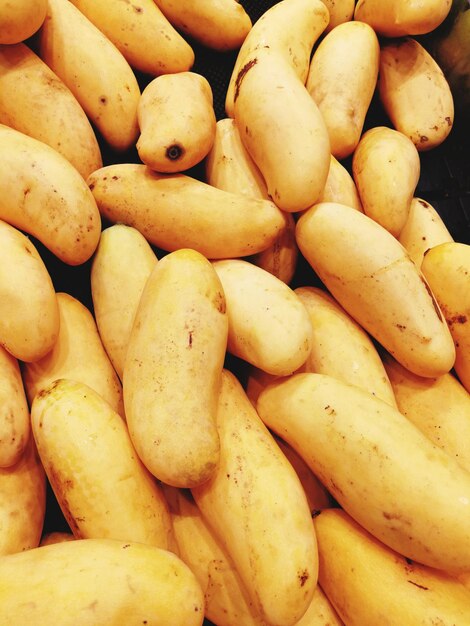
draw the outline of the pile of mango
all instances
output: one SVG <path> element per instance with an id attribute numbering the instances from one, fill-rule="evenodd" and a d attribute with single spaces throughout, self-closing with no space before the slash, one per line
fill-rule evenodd
<path id="1" fill-rule="evenodd" d="M 0 625 L 59 626 L 229 626 L 468 626 L 470 615 L 470 244 L 455 240 L 435 207 L 417 195 L 422 153 L 442 145 L 454 128 L 454 97 L 443 70 L 419 39 L 436 31 L 449 14 L 451 1 L 279 0 L 254 21 L 236 0 L 0 0 Z M 217 119 L 211 83 L 193 68 L 197 46 L 236 57 L 226 93 L 224 118 Z M 90 305 L 58 287 L 43 249 L 65 268 L 89 266 Z M 45 529 L 51 491 L 68 529 Z M 374 96 L 379 100 L 389 123 L 364 129 Z M 292 284 L 301 263 L 310 269 L 302 285 Z"/>

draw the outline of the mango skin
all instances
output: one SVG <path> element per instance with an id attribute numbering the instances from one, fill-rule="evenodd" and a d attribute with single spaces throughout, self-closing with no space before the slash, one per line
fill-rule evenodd
<path id="1" fill-rule="evenodd" d="M 173 553 L 149 545 L 106 539 L 78 539 L 44 546 L 0 558 L 0 622 L 6 626 L 29 626 L 33 624 L 60 624 L 64 626 L 95 626 L 100 623 L 109 626 L 143 626 L 158 626 L 162 624 L 169 626 L 202 626 L 204 615 L 204 598 L 195 577 L 186 565 Z"/>
<path id="2" fill-rule="evenodd" d="M 401 244 L 382 226 L 367 216 L 350 207 L 333 203 L 319 203 L 300 216 L 296 226 L 296 239 L 300 250 L 333 296 L 354 319 L 404 366 L 417 375 L 428 377 L 438 376 L 450 371 L 455 361 L 455 349 L 447 323 L 425 278 L 409 257 Z"/>
<path id="3" fill-rule="evenodd" d="M 210 262 L 200 253 L 191 249 L 180 249 L 160 259 L 147 281 L 138 306 L 128 344 L 123 376 L 124 405 L 130 435 L 139 456 L 153 475 L 167 484 L 178 487 L 191 487 L 206 481 L 216 469 L 219 458 L 219 442 L 215 420 L 221 375 L 227 345 L 228 323 L 225 298 L 221 283 Z"/>

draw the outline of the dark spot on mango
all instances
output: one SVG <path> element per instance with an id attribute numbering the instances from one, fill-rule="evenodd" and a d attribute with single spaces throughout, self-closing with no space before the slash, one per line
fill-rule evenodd
<path id="1" fill-rule="evenodd" d="M 420 584 L 417 583 L 411 580 L 406 580 L 411 584 L 412 584 L 417 587 L 424 590 L 429 590 L 429 588 Z"/>
<path id="2" fill-rule="evenodd" d="M 451 317 L 446 320 L 450 327 L 451 326 L 455 324 L 464 324 L 466 323 L 468 319 L 466 315 L 462 314 L 458 314 Z"/>
<path id="3" fill-rule="evenodd" d="M 257 59 L 255 58 L 244 65 L 240 70 L 237 76 L 235 81 L 235 85 L 234 102 L 236 101 L 238 97 L 241 84 L 248 71 L 257 63 Z"/>
<path id="4" fill-rule="evenodd" d="M 309 574 L 307 569 L 304 570 L 298 574 L 298 577 L 300 582 L 300 586 L 303 587 L 309 578 Z"/>
<path id="5" fill-rule="evenodd" d="M 421 278 L 421 279 L 431 299 L 434 309 L 439 320 L 439 321 L 444 322 L 443 317 L 439 307 L 431 290 L 426 280 L 422 277 Z"/>
<path id="6" fill-rule="evenodd" d="M 179 159 L 184 155 L 185 151 L 185 150 L 180 144 L 176 143 L 169 146 L 166 150 L 165 155 L 167 159 L 171 161 L 175 161 Z"/>

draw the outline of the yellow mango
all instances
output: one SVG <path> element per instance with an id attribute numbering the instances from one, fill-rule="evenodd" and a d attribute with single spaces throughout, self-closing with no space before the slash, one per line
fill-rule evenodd
<path id="1" fill-rule="evenodd" d="M 117 0 L 101 0 L 97 3 L 93 0 L 71 0 L 74 5 L 114 44 L 132 67 L 139 71 L 152 76 L 189 70 L 194 62 L 194 52 L 191 46 L 168 20 L 153 0 L 135 0 L 131 3 Z"/>
<path id="2" fill-rule="evenodd" d="M 211 263 L 200 253 L 190 249 L 180 249 L 160 259 L 149 276 L 139 302 L 129 340 L 124 367 L 123 380 L 125 411 L 130 434 L 138 454 L 150 472 L 163 482 L 179 487 L 191 487 L 208 480 L 217 467 L 220 449 L 216 423 L 216 414 L 221 374 L 226 351 L 228 327 L 225 298 L 221 283 Z"/>
<path id="3" fill-rule="evenodd" d="M 213 104 L 213 97 L 211 85 L 205 77 L 195 72 L 186 71 L 158 76 L 148 83 L 142 93 L 137 110 L 140 134 L 136 144 L 137 151 L 142 162 L 152 169 L 159 172 L 173 173 L 187 170 L 201 162 L 206 157 L 214 142 L 216 127 L 216 120 Z"/>
<path id="4" fill-rule="evenodd" d="M 279 234 L 286 226 L 284 215 L 273 202 L 263 199 L 253 198 L 215 188 L 186 174 L 160 174 L 141 164 L 115 164 L 102 168 L 91 175 L 88 179 L 89 186 L 104 217 L 114 223 L 123 223 L 139 230 L 151 244 L 170 252 L 183 248 L 193 248 L 210 259 L 238 257 L 257 253 L 271 246 Z"/>
<path id="5" fill-rule="evenodd" d="M 390 549 L 375 539 L 341 509 L 330 509 L 319 514 L 314 521 L 318 537 L 320 566 L 319 575 L 322 587 L 345 623 L 351 626 L 375 626 L 382 624 L 425 626 L 429 624 L 454 625 L 467 623 L 470 612 L 470 592 L 460 583 L 445 573 L 419 564 Z"/>
<path id="6" fill-rule="evenodd" d="M 33 363 L 25 364 L 23 371 L 23 378 L 26 392 L 30 405 L 37 394 L 43 390 L 56 379 L 63 378 L 71 379 L 89 386 L 102 396 L 117 413 L 124 417 L 122 393 L 122 386 L 102 344 L 94 318 L 88 308 L 77 299 L 66 293 L 60 291 L 57 295 L 60 319 L 60 330 L 56 341 L 52 349 L 44 356 Z"/>
<path id="7" fill-rule="evenodd" d="M 446 242 L 433 247 L 425 254 L 421 267 L 422 271 L 432 290 L 447 322 L 455 345 L 456 356 L 455 363 L 455 372 L 466 389 L 470 392 L 470 245 L 458 242 Z"/>
<path id="8" fill-rule="evenodd" d="M 5 626 L 30 626 L 34 624 L 60 624 L 64 626 L 95 626 L 100 623 L 109 626 L 135 626 L 164 624 L 168 626 L 201 626 L 204 618 L 204 602 L 202 592 L 192 572 L 179 558 L 170 552 L 146 544 L 106 539 L 82 539 L 40 547 L 0 558 L 0 622 Z"/>
<path id="9" fill-rule="evenodd" d="M 0 468 L 0 555 L 4 555 L 18 553 L 35 548 L 39 545 L 45 520 L 46 500 L 46 478 L 43 466 L 39 458 L 33 437 L 30 436 L 22 454 L 15 464 L 5 468 Z"/>
<path id="10" fill-rule="evenodd" d="M 2 304 L 2 314 L 0 320 L 0 346 L 18 360 L 32 362 L 41 358 L 52 349 L 57 339 L 60 328 L 59 308 L 53 283 L 47 268 L 33 243 L 20 231 L 0 219 L 0 300 Z"/>
<path id="11" fill-rule="evenodd" d="M 0 468 L 8 467 L 15 464 L 20 458 L 27 444 L 30 434 L 30 421 L 29 410 L 18 360 L 0 346 Z"/>
<path id="12" fill-rule="evenodd" d="M 333 203 L 322 203 L 316 205 L 303 214 L 297 222 L 296 237 L 299 248 L 331 294 L 352 317 L 405 367 L 419 376 L 434 377 L 450 371 L 455 362 L 455 349 L 447 323 L 423 275 L 410 258 L 401 244 L 386 229 L 366 215 L 346 206 Z"/>
<path id="13" fill-rule="evenodd" d="M 32 429 L 39 455 L 58 503 L 73 533 L 76 538 L 104 538 L 145 543 L 165 549 L 173 549 L 172 526 L 167 504 L 160 487 L 138 458 L 132 445 L 126 425 L 121 418 L 99 394 L 85 384 L 65 379 L 58 379 L 40 391 L 32 403 L 31 414 Z"/>
<path id="14" fill-rule="evenodd" d="M 0 46 L 0 122 L 49 145 L 66 158 L 84 178 L 103 165 L 99 144 L 93 129 L 84 111 L 72 93 L 59 77 L 24 43 Z M 35 102 L 34 108 L 30 102 Z"/>
<path id="15" fill-rule="evenodd" d="M 204 517 L 232 559 L 256 611 L 272 626 L 293 626 L 305 613 L 312 599 L 317 580 L 317 552 L 312 520 L 306 497 L 297 474 L 263 424 L 235 376 L 224 369 L 217 418 L 217 425 L 221 443 L 221 451 L 219 464 L 213 475 L 206 483 L 192 489 L 193 496 Z"/>
<path id="16" fill-rule="evenodd" d="M 104 229 L 92 261 L 90 276 L 94 315 L 101 340 L 118 376 L 122 380 L 125 357 L 129 338 L 138 304 L 145 284 L 158 259 L 151 246 L 140 232 L 134 228 L 123 224 L 116 224 Z"/>
<path id="17" fill-rule="evenodd" d="M 450 455 L 436 446 L 398 410 L 360 388 L 323 374 L 299 373 L 272 383 L 258 396 L 257 411 L 265 425 L 289 443 L 305 461 L 344 510 L 375 537 L 400 554 L 430 567 L 452 572 L 470 570 L 470 554 L 467 549 L 470 533 L 470 474 Z"/>

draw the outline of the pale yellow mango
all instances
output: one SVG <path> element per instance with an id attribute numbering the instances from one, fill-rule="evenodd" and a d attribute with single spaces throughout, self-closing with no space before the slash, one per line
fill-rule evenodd
<path id="1" fill-rule="evenodd" d="M 57 379 L 65 378 L 80 382 L 94 389 L 117 412 L 123 417 L 124 413 L 122 394 L 122 386 L 105 350 L 92 314 L 87 307 L 76 298 L 64 292 L 58 292 L 57 297 L 60 319 L 60 330 L 54 346 L 46 355 L 32 363 L 25 364 L 23 371 L 23 378 L 28 401 L 32 403 L 36 395 Z"/>
<path id="2" fill-rule="evenodd" d="M 99 145 L 94 131 L 84 111 L 72 93 L 59 77 L 25 44 L 21 44 L 0 46 L 0 123 L 4 124 L 49 145 L 66 158 L 84 178 L 102 166 L 102 159 Z"/>
<path id="3" fill-rule="evenodd" d="M 217 468 L 220 448 L 216 424 L 216 415 L 221 375 L 227 345 L 228 323 L 225 298 L 220 279 L 209 261 L 200 253 L 190 249 L 180 249 L 160 259 L 149 276 L 140 299 L 128 343 L 123 376 L 125 410 L 131 438 L 138 454 L 151 473 L 163 482 L 179 487 L 191 487 L 207 481 Z"/>
<path id="4" fill-rule="evenodd" d="M 194 63 L 194 52 L 191 46 L 168 20 L 153 0 L 135 0 L 131 3 L 118 0 L 71 0 L 74 5 L 116 46 L 132 67 L 139 71 L 152 76 L 189 70 Z"/>
<path id="5" fill-rule="evenodd" d="M 20 231 L 0 219 L 0 300 L 2 304 L 2 314 L 0 318 L 0 345 L 15 358 L 22 361 L 33 362 L 45 356 L 53 347 L 59 334 L 60 326 L 59 308 L 53 283 L 47 268 L 33 243 Z"/>
<path id="6" fill-rule="evenodd" d="M 218 539 L 231 557 L 255 608 L 271 626 L 293 626 L 305 613 L 312 599 L 317 580 L 317 548 L 311 515 L 306 497 L 297 474 L 261 421 L 238 381 L 228 370 L 224 370 L 217 417 L 217 423 L 221 444 L 220 464 L 207 482 L 191 490 L 197 505 Z"/>
<path id="7" fill-rule="evenodd" d="M 103 230 L 92 262 L 90 276 L 94 315 L 101 340 L 118 376 L 122 380 L 125 357 L 129 338 L 136 311 L 146 282 L 158 259 L 151 246 L 140 232 L 134 228 L 123 224 L 116 224 Z"/>
<path id="8" fill-rule="evenodd" d="M 15 464 L 22 455 L 30 437 L 30 419 L 29 410 L 18 360 L 10 354 L 2 347 L 0 347 L 0 467 L 4 468 Z"/>
<path id="9" fill-rule="evenodd" d="M 171 552 L 140 543 L 105 539 L 82 539 L 40 547 L 0 559 L 0 622 L 5 626 L 30 626 L 34 624 L 60 624 L 64 626 L 95 626 L 100 623 L 109 626 L 135 626 L 163 624 L 167 626 L 201 626 L 204 618 L 204 601 L 202 592 L 195 577 L 187 566 Z"/>
<path id="10" fill-rule="evenodd" d="M 58 379 L 43 389 L 34 399 L 31 410 L 32 430 L 40 458 L 58 503 L 76 539 L 101 538 L 140 542 L 167 550 L 174 547 L 172 525 L 167 504 L 160 487 L 138 458 L 132 445 L 126 425 L 121 418 L 99 394 L 85 384 L 65 379 Z"/>
<path id="11" fill-rule="evenodd" d="M 137 110 L 140 134 L 136 144 L 136 148 L 141 161 L 155 171 L 169 173 L 181 172 L 195 166 L 204 159 L 213 145 L 216 129 L 216 122 L 211 85 L 204 76 L 195 72 L 187 71 L 158 76 L 148 83 L 142 93 Z"/>

